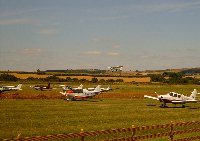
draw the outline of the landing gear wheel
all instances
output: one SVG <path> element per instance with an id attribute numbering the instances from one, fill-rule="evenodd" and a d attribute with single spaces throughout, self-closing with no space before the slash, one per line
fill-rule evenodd
<path id="1" fill-rule="evenodd" d="M 165 103 L 161 105 L 162 108 L 166 107 L 166 104 Z"/>

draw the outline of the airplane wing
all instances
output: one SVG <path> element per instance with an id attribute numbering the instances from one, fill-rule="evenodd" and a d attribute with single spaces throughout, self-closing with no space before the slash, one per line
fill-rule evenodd
<path id="1" fill-rule="evenodd" d="M 170 101 L 175 104 L 178 104 L 181 103 L 179 104 L 184 103 L 195 103 L 200 102 L 200 100 L 183 100 L 185 101 L 173 100 L 175 101 Z"/>
<path id="2" fill-rule="evenodd" d="M 191 100 L 186 100 L 186 102 L 191 103 L 195 103 L 200 102 L 200 100 L 196 100 L 195 99 Z"/>
<path id="3" fill-rule="evenodd" d="M 148 96 L 149 95 L 144 95 L 145 98 L 150 98 L 156 100 L 160 100 L 156 97 Z"/>
<path id="4" fill-rule="evenodd" d="M 186 103 L 186 101 L 174 100 L 170 102 L 174 103 L 172 104 L 177 104 Z"/>

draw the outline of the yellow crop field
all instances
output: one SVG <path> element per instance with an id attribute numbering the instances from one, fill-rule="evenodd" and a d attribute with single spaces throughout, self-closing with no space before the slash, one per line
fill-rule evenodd
<path id="1" fill-rule="evenodd" d="M 27 79 L 28 77 L 39 78 L 45 78 L 51 75 L 45 75 L 31 74 L 22 74 L 14 73 L 10 73 L 8 74 L 13 75 L 18 78 L 23 79 Z"/>

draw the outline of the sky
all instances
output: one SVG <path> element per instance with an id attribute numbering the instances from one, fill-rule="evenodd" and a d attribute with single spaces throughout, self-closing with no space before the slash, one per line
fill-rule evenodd
<path id="1" fill-rule="evenodd" d="M 183 68 L 200 67 L 200 0 L 0 0 L 0 70 L 32 71 L 41 70 L 50 70 L 55 69 L 59 70 L 74 69 L 108 69 L 109 66 L 116 66 L 120 65 L 124 66 L 123 70 L 151 70 L 164 69 Z"/>

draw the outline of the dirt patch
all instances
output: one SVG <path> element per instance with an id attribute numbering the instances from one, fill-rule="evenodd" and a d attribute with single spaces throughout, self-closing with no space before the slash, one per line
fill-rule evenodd
<path id="1" fill-rule="evenodd" d="M 33 95 L 27 94 L 15 93 L 11 93 L 8 92 L 4 93 L 0 93 L 0 99 L 63 99 L 66 97 L 59 94 L 52 95 L 46 94 L 31 94 Z"/>
<path id="2" fill-rule="evenodd" d="M 11 93 L 7 92 L 5 93 L 1 93 L 0 95 L 0 99 L 65 99 L 66 97 L 58 93 L 52 94 L 44 93 L 46 94 L 23 94 L 19 93 L 15 92 L 17 93 Z M 135 93 L 137 92 L 133 93 L 135 92 L 129 93 L 112 93 L 106 92 L 108 93 L 103 93 L 94 97 L 95 99 L 108 98 L 130 98 L 128 99 L 133 98 L 143 98 L 143 97 L 145 93 Z"/>

